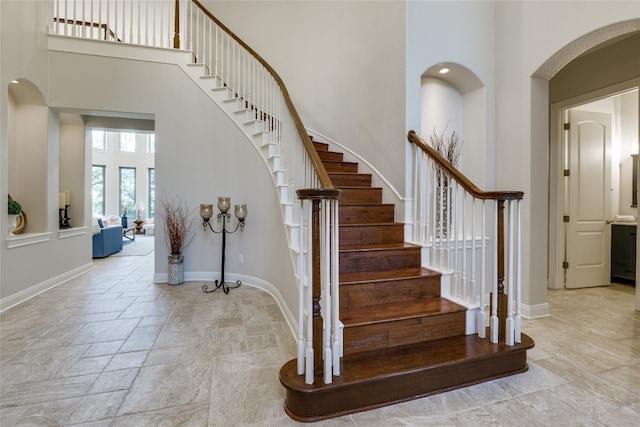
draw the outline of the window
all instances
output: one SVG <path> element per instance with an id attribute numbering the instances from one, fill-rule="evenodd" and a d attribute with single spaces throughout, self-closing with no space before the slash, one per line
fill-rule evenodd
<path id="1" fill-rule="evenodd" d="M 153 218 L 155 213 L 155 168 L 148 168 L 148 197 L 147 201 L 148 205 L 148 210 L 147 215 L 149 218 Z"/>
<path id="2" fill-rule="evenodd" d="M 92 130 L 91 132 L 92 144 L 92 148 L 95 149 L 105 150 L 106 148 L 106 142 L 105 131 L 99 130 Z"/>
<path id="3" fill-rule="evenodd" d="M 147 137 L 147 153 L 152 154 L 156 153 L 155 152 L 155 134 L 148 134 Z"/>
<path id="4" fill-rule="evenodd" d="M 97 217 L 105 215 L 105 171 L 106 167 L 103 165 L 92 165 L 92 215 Z"/>
<path id="5" fill-rule="evenodd" d="M 125 152 L 136 153 L 136 133 L 130 132 L 120 132 L 120 138 L 119 149 L 121 152 Z"/>
<path id="6" fill-rule="evenodd" d="M 121 215 L 125 209 L 129 212 L 133 212 L 133 208 L 136 200 L 136 195 L 135 191 L 136 187 L 136 169 L 131 167 L 120 167 L 119 171 L 120 173 L 120 203 Z"/>

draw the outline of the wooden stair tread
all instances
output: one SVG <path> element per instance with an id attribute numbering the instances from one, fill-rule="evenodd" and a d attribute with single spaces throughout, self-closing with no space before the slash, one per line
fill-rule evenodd
<path id="1" fill-rule="evenodd" d="M 370 173 L 350 172 L 328 172 L 329 177 L 330 176 L 335 175 L 354 176 L 359 176 L 366 175 L 364 176 L 369 176 L 373 175 Z"/>
<path id="2" fill-rule="evenodd" d="M 364 222 L 360 223 L 356 222 L 351 222 L 349 223 L 340 223 L 338 226 L 347 228 L 352 227 L 391 227 L 391 226 L 395 227 L 400 226 L 404 227 L 404 223 L 394 222 L 369 222 L 371 223 Z"/>
<path id="3" fill-rule="evenodd" d="M 361 283 L 366 282 L 385 281 L 391 279 L 404 279 L 420 277 L 439 277 L 440 273 L 422 267 L 420 268 L 410 268 L 391 270 L 381 270 L 361 272 L 344 272 L 339 275 L 339 281 L 341 285 Z"/>
<path id="4" fill-rule="evenodd" d="M 325 384 L 321 378 L 311 385 L 304 383 L 304 376 L 300 376 L 300 383 L 304 384 L 303 388 L 309 389 L 338 387 L 342 384 L 357 381 L 367 380 L 373 377 L 385 377 L 403 371 L 409 372 L 423 368 L 433 369 L 441 365 L 452 365 L 462 360 L 485 358 L 498 353 L 513 352 L 533 348 L 534 342 L 528 335 L 522 334 L 521 343 L 517 343 L 513 346 L 509 346 L 503 343 L 491 343 L 489 339 L 478 338 L 475 334 L 445 338 L 373 351 L 344 355 L 341 376 L 333 378 L 333 383 Z"/>
<path id="5" fill-rule="evenodd" d="M 340 247 L 340 252 L 344 253 L 346 252 L 361 251 L 365 250 L 372 251 L 377 251 L 399 249 L 415 249 L 421 247 L 418 245 L 406 242 L 399 242 L 397 243 L 371 244 L 355 245 L 351 245 Z"/>
<path id="6" fill-rule="evenodd" d="M 358 163 L 356 162 L 345 161 L 331 160 L 324 160 L 324 159 L 320 161 L 324 164 L 347 164 L 358 165 Z"/>
<path id="7" fill-rule="evenodd" d="M 349 308 L 340 311 L 340 320 L 344 323 L 345 327 L 356 326 L 400 320 L 465 311 L 466 308 L 444 298 L 432 298 L 432 299 L 407 302 L 393 303 L 389 303 L 376 306 L 370 306 Z"/>

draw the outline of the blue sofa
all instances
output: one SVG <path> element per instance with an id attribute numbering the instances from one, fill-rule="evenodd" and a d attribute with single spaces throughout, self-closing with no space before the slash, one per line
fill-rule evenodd
<path id="1" fill-rule="evenodd" d="M 121 250 L 123 246 L 122 241 L 122 226 L 118 225 L 112 225 L 100 229 L 100 233 L 93 235 L 93 258 L 101 258 L 106 257 Z"/>

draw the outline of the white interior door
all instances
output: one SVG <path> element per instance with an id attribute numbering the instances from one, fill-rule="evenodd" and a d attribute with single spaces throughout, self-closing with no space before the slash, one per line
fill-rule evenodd
<path id="1" fill-rule="evenodd" d="M 609 224 L 611 213 L 611 114 L 572 110 L 569 113 L 569 151 L 568 204 L 569 220 L 567 226 L 566 280 L 565 284 L 567 288 L 577 288 L 607 285 L 610 281 L 610 261 L 611 228 Z"/>

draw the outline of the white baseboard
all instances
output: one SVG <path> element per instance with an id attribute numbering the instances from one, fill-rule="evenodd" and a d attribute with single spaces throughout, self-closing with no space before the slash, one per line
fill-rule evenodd
<path id="1" fill-rule="evenodd" d="M 93 263 L 88 263 L 42 282 L 7 297 L 0 299 L 0 312 L 7 310 L 36 296 L 46 291 L 55 287 L 91 270 L 93 267 Z"/>
<path id="2" fill-rule="evenodd" d="M 550 313 L 549 304 L 547 303 L 542 304 L 530 305 L 522 303 L 521 306 L 521 313 L 522 317 L 530 319 L 537 318 L 549 317 Z"/>

